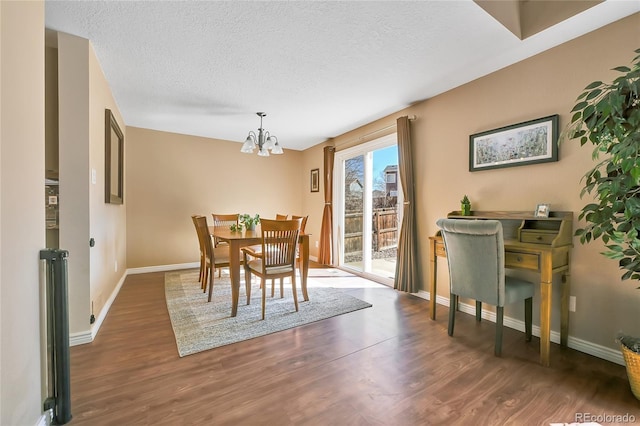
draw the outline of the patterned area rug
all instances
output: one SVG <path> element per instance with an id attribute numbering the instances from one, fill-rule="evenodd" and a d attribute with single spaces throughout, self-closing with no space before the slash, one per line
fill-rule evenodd
<path id="1" fill-rule="evenodd" d="M 251 304 L 246 306 L 246 294 L 243 280 L 240 286 L 240 296 L 237 317 L 231 317 L 231 286 L 227 270 L 223 270 L 222 278 L 215 277 L 212 302 L 207 302 L 208 294 L 203 293 L 200 287 L 197 270 L 171 272 L 165 273 L 165 293 L 167 305 L 180 357 L 214 348 L 288 329 L 372 306 L 372 305 L 334 288 L 314 288 L 309 281 L 308 287 L 309 301 L 305 302 L 298 284 L 299 313 L 295 311 L 290 285 L 285 282 L 284 298 L 279 298 L 279 283 L 276 282 L 275 298 L 270 298 L 271 282 L 267 282 L 267 300 L 265 321 L 261 320 L 261 291 L 258 278 L 254 277 L 251 295 Z"/>

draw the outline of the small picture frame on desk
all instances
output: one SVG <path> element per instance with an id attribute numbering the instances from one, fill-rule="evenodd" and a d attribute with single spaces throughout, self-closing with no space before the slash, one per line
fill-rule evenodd
<path id="1" fill-rule="evenodd" d="M 536 207 L 534 214 L 535 217 L 539 217 L 548 218 L 549 216 L 550 208 L 550 204 L 542 203 L 544 204 L 538 204 Z"/>

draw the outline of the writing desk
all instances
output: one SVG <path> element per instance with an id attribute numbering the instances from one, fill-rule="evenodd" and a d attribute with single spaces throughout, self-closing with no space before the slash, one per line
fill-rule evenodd
<path id="1" fill-rule="evenodd" d="M 561 309 L 561 345 L 566 347 L 568 338 L 570 275 L 570 254 L 572 247 L 572 226 L 573 212 L 550 212 L 549 217 L 534 217 L 531 212 L 513 211 L 473 211 L 470 216 L 463 216 L 458 212 L 450 212 L 447 217 L 456 219 L 488 219 L 499 220 L 503 226 L 505 254 L 505 267 L 536 272 L 540 274 L 540 361 L 543 366 L 550 366 L 550 344 L 552 293 L 552 279 L 554 274 L 561 273 L 562 277 L 560 309 Z M 437 273 L 437 257 L 446 257 L 446 252 L 442 237 L 439 230 L 436 235 L 429 237 L 429 249 L 430 271 L 429 282 L 431 319 L 436 320 Z"/>
<path id="2" fill-rule="evenodd" d="M 232 294 L 232 309 L 231 316 L 236 317 L 239 299 L 240 273 L 240 254 L 241 248 L 261 243 L 262 239 L 261 231 L 259 227 L 255 230 L 250 230 L 244 229 L 240 232 L 231 231 L 229 226 L 209 226 L 210 235 L 229 244 L 229 265 Z M 299 234 L 299 241 L 301 248 L 301 263 L 300 268 L 302 293 L 305 301 L 309 300 L 307 288 L 307 281 L 309 265 L 309 234 Z"/>

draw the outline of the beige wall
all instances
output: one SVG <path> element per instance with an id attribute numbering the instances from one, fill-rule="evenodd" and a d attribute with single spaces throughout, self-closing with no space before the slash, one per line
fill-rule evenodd
<path id="1" fill-rule="evenodd" d="M 41 344 L 40 331 L 40 301 L 39 252 L 45 245 L 44 187 L 44 3 L 1 1 L 0 6 L 0 279 L 0 425 L 35 425 L 41 420 L 43 396 L 41 385 L 41 353 L 46 350 Z"/>
<path id="2" fill-rule="evenodd" d="M 90 123 L 89 134 L 89 169 L 84 176 L 87 181 L 93 170 L 95 170 L 96 182 L 89 185 L 89 199 L 90 217 L 89 221 L 90 237 L 95 239 L 95 246 L 90 249 L 90 291 L 89 310 L 93 304 L 93 312 L 96 317 L 102 314 L 107 301 L 113 294 L 119 281 L 124 279 L 127 267 L 126 252 L 127 225 L 126 220 L 126 205 L 112 204 L 105 203 L 105 109 L 110 109 L 127 140 L 126 126 L 92 46 L 89 41 L 89 119 Z M 84 323 L 88 324 L 88 316 Z"/>
<path id="3" fill-rule="evenodd" d="M 126 209 L 125 205 L 105 204 L 104 199 L 105 184 L 104 177 L 105 109 L 111 109 L 122 130 L 126 130 L 125 125 L 89 40 L 67 34 L 58 33 L 58 74 L 60 199 L 60 247 L 69 251 L 69 324 L 71 339 L 90 340 L 91 326 L 89 321 L 92 310 L 97 319 L 101 315 L 109 298 L 113 296 L 116 287 L 126 272 Z M 95 239 L 95 247 L 88 246 L 90 238 Z M 91 179 L 94 171 L 96 180 Z"/>
<path id="4" fill-rule="evenodd" d="M 300 170 L 303 153 L 285 149 L 285 154 L 266 158 L 240 153 L 241 143 L 128 127 L 125 145 L 126 177 L 125 182 L 125 202 L 127 213 L 127 267 L 132 268 L 197 262 L 200 256 L 191 214 L 205 214 L 210 222 L 212 213 L 238 213 L 257 214 L 270 219 L 277 213 L 302 214 L 301 191 L 307 188 L 307 182 Z"/>
<path id="5" fill-rule="evenodd" d="M 617 66 L 630 64 L 636 48 L 640 47 L 640 14 L 636 14 L 582 37 L 411 107 L 330 141 L 340 150 L 361 142 L 360 137 L 393 123 L 398 116 L 416 115 L 412 130 L 416 189 L 417 225 L 421 280 L 420 287 L 427 291 L 429 266 L 427 238 L 437 231 L 436 220 L 451 211 L 459 209 L 459 200 L 467 193 L 475 210 L 533 210 L 537 203 L 550 202 L 552 210 L 573 210 L 575 223 L 581 207 L 588 202 L 580 199 L 580 178 L 592 165 L 590 147 L 579 148 L 579 142 L 569 141 L 560 145 L 558 162 L 475 172 L 468 172 L 468 143 L 470 134 L 559 113 L 561 129 L 567 124 L 576 98 L 587 84 L 595 80 L 610 80 L 617 75 L 609 69 Z M 635 282 L 620 282 L 620 273 L 616 263 L 599 254 L 603 247 L 600 242 L 584 246 L 574 239 L 571 292 L 577 299 L 577 311 L 570 316 L 570 334 L 575 348 L 584 341 L 615 349 L 614 336 L 619 329 L 640 336 L 640 293 Z M 559 332 L 559 284 L 557 276 L 554 281 L 552 330 Z M 438 296 L 448 297 L 448 275 L 445 261 L 440 260 Z M 307 194 L 303 202 L 305 206 L 316 206 L 315 200 Z M 315 156 L 321 157 L 321 151 L 309 150 Z M 516 307 L 512 316 L 521 318 Z M 536 308 L 533 320 L 538 323 Z M 314 159 L 305 157 L 310 164 Z"/>

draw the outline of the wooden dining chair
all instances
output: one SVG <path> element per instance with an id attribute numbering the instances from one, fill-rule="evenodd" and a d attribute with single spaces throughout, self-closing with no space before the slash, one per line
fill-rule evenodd
<path id="1" fill-rule="evenodd" d="M 301 227 L 300 232 L 301 234 L 305 234 L 306 230 L 306 226 L 308 218 L 308 216 L 300 216 L 292 215 L 292 219 L 301 219 Z M 299 244 L 297 249 L 296 252 L 296 263 L 299 268 L 300 268 L 300 261 L 301 245 Z"/>
<path id="2" fill-rule="evenodd" d="M 232 214 L 220 214 L 212 213 L 213 222 L 214 226 L 225 226 L 238 225 L 239 221 L 240 213 Z M 227 252 L 226 256 L 229 257 L 228 250 L 228 244 L 214 237 L 213 241 L 214 243 L 214 248 L 227 248 Z M 218 269 L 218 277 L 221 278 L 221 269 Z"/>
<path id="3" fill-rule="evenodd" d="M 261 252 L 256 252 L 250 246 L 242 249 L 244 256 L 245 280 L 248 304 L 250 302 L 251 284 L 252 273 L 261 278 L 262 296 L 262 318 L 264 321 L 266 308 L 266 279 L 291 277 L 293 297 L 296 311 L 298 311 L 298 306 L 296 284 L 296 270 L 295 266 L 296 256 L 296 251 L 302 219 L 286 220 L 274 220 L 262 219 L 261 224 Z"/>
<path id="4" fill-rule="evenodd" d="M 213 226 L 224 226 L 239 225 L 239 218 L 240 214 L 220 214 L 212 213 L 213 221 Z M 227 244 L 214 237 L 214 246 L 216 247 L 221 244 Z"/>
<path id="5" fill-rule="evenodd" d="M 261 245 L 254 245 L 250 247 L 252 251 L 256 253 L 260 253 L 262 248 Z M 275 219 L 276 220 L 286 220 L 288 219 L 288 215 L 278 214 L 276 214 Z M 272 286 L 271 293 L 271 297 L 274 297 L 275 291 L 275 279 L 271 279 Z M 282 299 L 283 295 L 283 285 L 284 283 L 283 278 L 280 278 L 280 296 Z"/>
<path id="6" fill-rule="evenodd" d="M 294 219 L 301 219 L 301 224 L 300 233 L 303 234 L 305 233 L 306 225 L 307 224 L 308 216 L 300 216 L 292 215 L 291 218 Z"/>
<path id="7" fill-rule="evenodd" d="M 204 277 L 205 267 L 205 250 L 204 246 L 198 227 L 196 220 L 200 215 L 192 215 L 192 221 L 194 225 L 197 235 L 199 247 L 200 257 L 200 268 L 198 282 L 202 283 Z"/>
<path id="8" fill-rule="evenodd" d="M 301 219 L 301 224 L 300 233 L 304 234 L 308 216 L 300 216 L 292 215 L 291 218 L 294 219 Z M 282 299 L 283 295 L 284 279 L 280 277 L 280 296 Z M 287 220 L 288 215 L 276 214 L 276 220 Z M 299 268 L 300 256 L 300 247 L 296 251 L 296 263 Z M 272 279 L 271 297 L 274 297 L 275 293 L 275 279 Z M 262 248 L 258 245 L 253 247 L 255 252 L 259 252 Z"/>
<path id="9" fill-rule="evenodd" d="M 228 247 L 213 247 L 213 239 L 210 234 L 206 216 L 197 216 L 195 219 L 198 232 L 203 241 L 205 256 L 205 271 L 202 282 L 203 293 L 207 291 L 207 285 L 209 290 L 208 299 L 209 303 L 211 301 L 212 297 L 214 281 L 214 272 L 216 268 L 229 267 L 229 252 Z"/>

